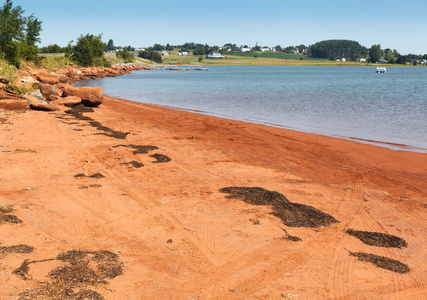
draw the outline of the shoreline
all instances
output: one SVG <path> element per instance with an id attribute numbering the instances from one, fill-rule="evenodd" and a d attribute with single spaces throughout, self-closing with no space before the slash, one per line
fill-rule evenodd
<path id="1" fill-rule="evenodd" d="M 285 125 L 275 124 L 267 121 L 263 122 L 257 122 L 253 120 L 247 119 L 243 120 L 233 119 L 216 115 L 207 111 L 192 109 L 182 108 L 173 106 L 163 105 L 159 105 L 151 103 L 145 103 L 132 100 L 108 96 L 108 97 L 147 105 L 151 106 L 164 108 L 209 116 L 221 119 L 232 121 L 236 121 L 260 125 L 282 129 L 305 133 L 346 140 L 349 141 L 354 141 L 359 143 L 377 146 L 385 148 L 396 151 L 406 151 L 416 153 L 420 153 L 427 154 L 427 148 L 424 148 L 401 143 L 382 141 L 365 138 L 360 138 L 352 136 L 347 136 L 335 134 L 326 134 L 318 133 L 310 131 L 305 131 L 301 129 L 295 129 L 291 127 Z"/>
<path id="2" fill-rule="evenodd" d="M 0 290 L 0 299 L 13 299 L 25 292 L 29 295 L 46 295 L 61 284 L 51 275 L 83 265 L 94 270 L 77 269 L 93 279 L 82 279 L 81 290 L 108 299 L 184 299 L 193 298 L 216 299 L 247 299 L 299 297 L 303 299 L 341 299 L 380 298 L 421 299 L 427 291 L 427 275 L 424 267 L 427 232 L 427 154 L 394 150 L 347 140 L 258 124 L 231 120 L 104 96 L 103 103 L 95 108 L 65 108 L 51 112 L 30 111 L 0 117 L 0 202 L 14 207 L 10 214 L 22 221 L 18 224 L 0 223 L 0 282 L 5 283 Z M 234 189 L 248 189 L 246 196 L 257 194 L 278 199 L 293 210 L 273 211 L 274 205 L 255 205 L 225 193 Z M 403 240 L 399 247 L 391 245 L 369 245 L 348 233 L 356 230 L 393 236 Z M 388 260 L 392 268 L 379 267 L 366 259 L 366 255 Z M 3 252 L 13 245 L 21 245 L 22 252 Z M 72 285 L 73 278 L 61 275 L 64 282 Z M 316 224 L 328 217 L 333 217 L 330 223 Z"/>
<path id="3" fill-rule="evenodd" d="M 341 120 L 333 117 L 330 122 L 327 117 L 322 120 L 322 116 L 329 116 L 328 112 L 322 113 L 313 113 L 317 121 L 311 122 L 308 119 L 304 121 L 304 112 L 299 111 L 301 118 L 284 113 L 285 117 L 281 119 L 280 115 L 273 114 L 273 117 L 262 111 L 256 114 L 254 109 L 240 112 L 228 112 L 221 108 L 217 108 L 206 105 L 195 99 L 195 105 L 190 105 L 184 94 L 178 93 L 178 102 L 169 100 L 164 95 L 159 98 L 152 94 L 152 98 L 160 101 L 150 101 L 149 95 L 144 95 L 144 91 L 137 88 L 133 87 L 134 93 L 128 92 L 124 98 L 133 101 L 173 108 L 185 111 L 192 111 L 203 114 L 216 116 L 233 120 L 240 120 L 257 124 L 261 124 L 317 134 L 359 141 L 365 143 L 373 144 L 393 149 L 399 151 L 408 151 L 420 153 L 427 153 L 427 146 L 422 138 L 422 134 L 414 122 L 408 121 L 406 126 L 398 126 L 399 122 L 406 122 L 402 117 L 396 119 L 399 121 L 390 121 L 388 124 L 388 119 L 382 119 L 376 120 L 371 117 L 367 120 L 372 125 L 358 126 L 355 120 L 350 119 L 349 125 L 343 126 L 345 119 Z M 113 81 L 100 81 L 98 85 L 94 82 L 92 86 L 101 86 L 106 83 L 104 92 L 108 95 L 120 97 L 120 86 L 115 86 Z M 347 115 L 352 112 L 348 109 L 343 112 Z M 112 84 L 115 88 L 107 88 Z M 138 76 L 146 77 L 146 75 L 133 75 Z M 418 112 L 417 116 L 419 120 L 420 115 Z M 132 77 L 129 77 L 132 83 Z M 368 115 L 373 111 L 373 108 Z"/>

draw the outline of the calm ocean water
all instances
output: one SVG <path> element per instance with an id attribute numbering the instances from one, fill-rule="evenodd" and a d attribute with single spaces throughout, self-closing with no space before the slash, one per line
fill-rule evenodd
<path id="1" fill-rule="evenodd" d="M 196 110 L 206 114 L 237 120 L 241 120 L 343 138 L 353 138 L 408 145 L 410 151 L 427 152 L 427 68 L 413 68 L 389 67 L 386 74 L 377 74 L 374 67 L 320 67 L 290 66 L 211 66 L 209 71 L 139 71 L 119 77 L 79 82 L 80 86 L 100 86 L 106 95 L 144 103 L 190 110 Z M 407 149 L 395 145 L 394 149 Z"/>

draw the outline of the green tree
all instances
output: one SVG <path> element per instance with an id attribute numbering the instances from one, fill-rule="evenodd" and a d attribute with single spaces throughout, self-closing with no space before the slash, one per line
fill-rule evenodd
<path id="1" fill-rule="evenodd" d="M 198 48 L 194 50 L 193 51 L 193 55 L 205 55 L 206 53 L 206 49 L 203 47 L 199 48 Z"/>
<path id="2" fill-rule="evenodd" d="M 79 65 L 84 66 L 94 66 L 92 65 L 100 66 L 105 65 L 105 60 L 103 57 L 103 50 L 106 45 L 101 39 L 102 35 L 95 36 L 91 34 L 87 34 L 86 36 L 81 35 L 78 39 L 76 45 L 74 46 L 69 45 L 69 52 L 71 59 Z"/>
<path id="3" fill-rule="evenodd" d="M 162 63 L 162 59 L 163 60 L 161 55 L 159 52 L 155 51 L 152 49 L 147 49 L 149 50 L 142 51 L 138 53 L 138 57 L 146 59 L 151 60 L 157 63 Z"/>
<path id="4" fill-rule="evenodd" d="M 54 45 L 48 45 L 50 46 L 40 48 L 39 51 L 41 53 L 61 53 L 65 52 L 65 48 L 63 48 L 56 44 L 52 44 Z"/>
<path id="5" fill-rule="evenodd" d="M 399 55 L 395 62 L 397 64 L 406 64 L 407 61 L 407 57 L 405 56 Z"/>
<path id="6" fill-rule="evenodd" d="M 381 52 L 381 47 L 378 43 L 378 45 L 372 45 L 370 49 L 369 50 L 369 59 L 371 63 L 375 63 L 379 61 L 380 58 L 381 60 L 382 50 Z"/>
<path id="7" fill-rule="evenodd" d="M 13 7 L 13 0 L 6 0 L 3 6 L 0 10 L 0 54 L 10 63 L 18 67 L 21 59 L 31 60 L 35 60 L 39 49 L 35 45 L 35 43 L 40 41 L 39 37 L 42 22 L 40 21 L 32 15 L 25 17 L 23 15 L 25 11 L 19 6 Z"/>
<path id="8" fill-rule="evenodd" d="M 314 58 L 324 58 L 333 59 L 337 57 L 345 57 L 346 59 L 350 59 L 360 57 L 365 57 L 369 51 L 365 47 L 359 44 L 358 42 L 349 40 L 325 40 L 327 41 L 322 41 L 310 46 L 308 51 L 310 56 Z"/>
<path id="9" fill-rule="evenodd" d="M 0 10 L 0 48 L 1 52 L 6 60 L 10 63 L 14 65 L 19 65 L 20 58 L 18 45 L 20 41 L 24 40 L 25 18 L 22 16 L 25 11 L 19 6 L 13 8 L 13 2 L 10 0 L 6 0 L 3 6 Z"/>
<path id="10" fill-rule="evenodd" d="M 160 51 L 164 49 L 164 46 L 161 45 L 156 43 L 156 44 L 153 45 L 153 49 L 157 51 Z"/>
<path id="11" fill-rule="evenodd" d="M 168 42 L 166 46 L 165 45 L 165 50 L 166 50 L 170 51 L 174 49 Z"/>
<path id="12" fill-rule="evenodd" d="M 115 50 L 116 46 L 115 48 L 114 43 L 112 39 L 111 38 L 108 42 L 106 48 L 105 46 L 105 51 L 111 51 Z"/>
<path id="13" fill-rule="evenodd" d="M 389 51 L 386 51 L 386 53 L 384 59 L 388 61 L 386 62 L 393 63 L 394 63 L 394 58 L 393 51 L 389 49 Z"/>
<path id="14" fill-rule="evenodd" d="M 26 20 L 26 42 L 30 45 L 35 46 L 36 43 L 41 41 L 39 37 L 39 36 L 42 29 L 41 24 L 43 23 L 33 16 L 35 15 L 30 15 Z"/>
<path id="15" fill-rule="evenodd" d="M 298 48 L 299 53 L 303 53 L 304 50 L 308 48 L 308 47 L 303 44 L 296 46 L 297 50 Z"/>
<path id="16" fill-rule="evenodd" d="M 296 49 L 294 46 L 289 46 L 285 48 L 285 52 L 290 53 L 297 50 Z"/>
<path id="17" fill-rule="evenodd" d="M 125 63 L 129 63 L 133 62 L 134 58 L 133 54 L 126 49 L 128 48 L 124 48 L 123 50 L 117 52 L 116 55 L 119 58 L 123 59 Z"/>
<path id="18" fill-rule="evenodd" d="M 26 30 L 25 41 L 22 42 L 20 46 L 21 50 L 21 56 L 26 60 L 30 60 L 35 61 L 37 58 L 38 48 L 35 44 L 40 41 L 39 34 L 40 36 L 41 26 L 42 22 L 40 21 L 32 15 L 26 18 Z"/>

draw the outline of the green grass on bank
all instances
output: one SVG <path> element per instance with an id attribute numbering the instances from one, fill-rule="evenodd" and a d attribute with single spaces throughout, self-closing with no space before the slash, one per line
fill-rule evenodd
<path id="1" fill-rule="evenodd" d="M 227 52 L 225 55 L 229 57 L 250 57 L 267 58 L 284 59 L 295 60 L 299 60 L 302 58 L 306 60 L 323 60 L 325 59 L 310 58 L 304 55 L 300 54 L 294 54 L 279 52 L 268 51 L 266 52 L 250 52 L 230 51 L 232 52 Z"/>
<path id="2" fill-rule="evenodd" d="M 354 66 L 399 67 L 416 67 L 411 64 L 407 65 L 395 64 L 382 64 L 366 63 L 346 61 L 347 62 L 336 61 L 332 61 L 328 59 L 312 59 L 301 55 L 269 52 L 271 53 L 266 52 L 258 55 L 252 52 L 251 55 L 238 53 L 237 51 L 235 56 L 233 52 L 228 52 L 225 59 L 208 59 L 204 56 L 195 56 L 191 55 L 184 57 L 176 55 L 170 55 L 163 58 L 163 64 L 178 64 L 213 65 L 242 65 L 287 66 Z M 425 67 L 425 65 L 419 65 L 418 67 Z M 202 61 L 198 61 L 201 57 Z"/>
<path id="3" fill-rule="evenodd" d="M 279 55 L 273 56 L 263 52 L 264 56 L 260 56 L 254 57 L 253 52 L 251 56 L 245 55 L 235 55 L 231 52 L 227 54 L 225 59 L 208 59 L 204 56 L 192 56 L 192 55 L 184 57 L 176 55 L 171 55 L 164 57 L 163 64 L 186 64 L 219 65 L 260 65 L 283 66 L 359 66 L 372 65 L 372 64 L 349 62 L 337 62 L 324 59 L 308 59 L 304 57 L 300 59 L 301 55 L 295 56 L 290 56 L 290 57 Z M 201 62 L 198 58 L 202 58 Z"/>

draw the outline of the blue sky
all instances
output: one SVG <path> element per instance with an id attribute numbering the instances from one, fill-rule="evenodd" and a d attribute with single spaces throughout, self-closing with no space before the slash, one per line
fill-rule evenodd
<path id="1" fill-rule="evenodd" d="M 112 38 L 116 46 L 147 47 L 155 43 L 177 45 L 190 42 L 221 46 L 230 42 L 238 45 L 261 46 L 293 46 L 301 44 L 310 45 L 323 40 L 334 39 L 345 39 L 357 41 L 368 48 L 374 44 L 380 44 L 383 49 L 388 48 L 395 49 L 401 53 L 427 54 L 427 41 L 425 34 L 427 27 L 427 13 L 424 0 L 340 0 L 265 0 L 261 1 L 247 0 L 213 0 L 209 1 L 181 0 L 161 0 L 157 1 L 133 0 L 13 0 L 14 6 L 20 5 L 25 11 L 25 15 L 33 14 L 42 22 L 41 45 L 46 46 L 54 43 L 65 47 L 71 40 L 75 40 L 82 34 L 102 34 L 105 42 Z"/>

